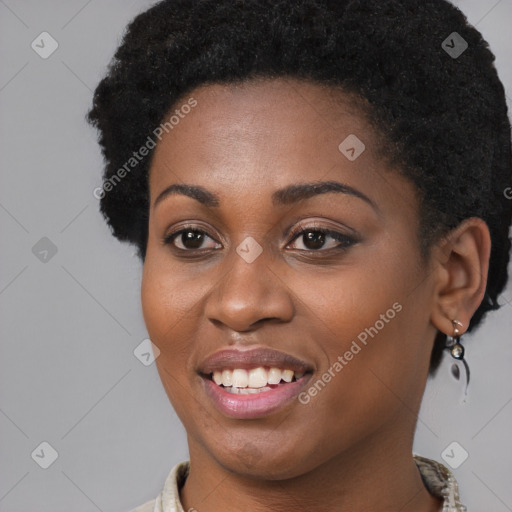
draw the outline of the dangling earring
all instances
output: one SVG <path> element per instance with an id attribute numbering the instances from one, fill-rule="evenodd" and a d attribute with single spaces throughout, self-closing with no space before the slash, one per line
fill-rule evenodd
<path id="1" fill-rule="evenodd" d="M 465 395 L 467 395 L 467 390 L 470 378 L 469 366 L 464 358 L 465 351 L 460 339 L 461 335 L 458 326 L 463 327 L 462 323 L 456 320 L 452 320 L 453 328 L 453 335 L 448 337 L 446 344 L 446 348 L 450 349 L 451 356 L 456 360 L 463 363 L 466 375 L 466 384 Z M 452 374 L 458 381 L 460 378 L 460 369 L 458 363 L 453 363 L 451 369 Z"/>

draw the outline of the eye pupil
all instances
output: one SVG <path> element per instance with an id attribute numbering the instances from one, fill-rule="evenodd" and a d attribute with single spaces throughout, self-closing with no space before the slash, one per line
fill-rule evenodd
<path id="1" fill-rule="evenodd" d="M 201 232 L 193 231 L 189 231 L 182 233 L 182 242 L 185 247 L 193 249 L 199 248 L 202 244 L 204 236 Z M 192 245 L 188 247 L 187 243 L 191 243 Z"/>
<path id="2" fill-rule="evenodd" d="M 309 231 L 303 235 L 304 243 L 305 246 L 311 249 L 316 249 L 320 248 L 324 245 L 325 241 L 325 234 L 321 232 L 317 231 Z"/>

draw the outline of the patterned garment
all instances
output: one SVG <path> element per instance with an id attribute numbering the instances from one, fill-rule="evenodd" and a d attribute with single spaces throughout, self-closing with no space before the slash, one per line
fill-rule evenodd
<path id="1" fill-rule="evenodd" d="M 413 455 L 423 481 L 428 491 L 434 496 L 443 500 L 443 507 L 441 512 L 466 512 L 466 507 L 459 501 L 458 485 L 453 475 L 448 468 L 436 461 L 416 455 Z M 155 498 L 136 508 L 131 512 L 185 512 L 181 504 L 179 496 L 179 491 L 183 485 L 188 475 L 189 469 L 189 461 L 185 461 L 174 466 L 167 477 L 163 488 L 160 494 Z M 195 510 L 191 508 L 191 512 Z"/>

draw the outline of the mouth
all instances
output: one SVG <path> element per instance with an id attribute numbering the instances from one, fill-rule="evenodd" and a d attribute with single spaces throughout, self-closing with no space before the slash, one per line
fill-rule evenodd
<path id="1" fill-rule="evenodd" d="M 303 371 L 296 371 L 289 369 L 283 369 L 275 367 L 266 368 L 261 366 L 251 369 L 246 369 L 242 368 L 218 370 L 202 376 L 207 378 L 226 391 L 235 394 L 255 394 L 272 390 L 281 384 L 286 384 L 296 382 L 302 378 L 307 372 Z"/>
<path id="2" fill-rule="evenodd" d="M 219 410 L 225 415 L 232 418 L 243 419 L 259 418 L 270 414 L 290 404 L 300 393 L 312 376 L 312 371 L 299 371 L 283 368 L 259 366 L 251 369 L 239 368 L 219 370 L 206 374 L 201 374 L 205 392 Z"/>
<path id="3" fill-rule="evenodd" d="M 308 362 L 286 353 L 260 346 L 252 349 L 228 348 L 218 351 L 206 358 L 196 370 L 201 377 L 204 392 L 218 410 L 224 415 L 232 418 L 245 419 L 262 417 L 290 405 L 305 386 L 313 374 L 314 366 Z"/>

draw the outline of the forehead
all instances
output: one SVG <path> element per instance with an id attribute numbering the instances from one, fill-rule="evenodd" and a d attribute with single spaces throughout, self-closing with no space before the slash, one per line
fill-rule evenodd
<path id="1" fill-rule="evenodd" d="M 368 180 L 373 180 L 374 187 L 383 176 L 385 163 L 377 157 L 376 136 L 358 107 L 359 103 L 354 97 L 332 88 L 293 79 L 266 79 L 235 84 L 215 84 L 198 87 L 173 105 L 171 115 L 192 99 L 198 102 L 196 106 L 180 116 L 179 122 L 163 135 L 155 150 L 150 175 L 150 193 L 152 202 L 161 190 L 173 183 L 200 184 L 221 195 L 237 196 L 243 190 L 258 194 L 271 195 L 273 191 L 292 183 L 331 179 L 343 180 L 356 187 L 367 187 Z M 387 176 L 382 182 L 383 187 L 390 181 Z"/>

